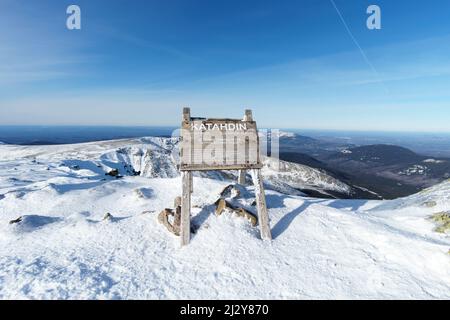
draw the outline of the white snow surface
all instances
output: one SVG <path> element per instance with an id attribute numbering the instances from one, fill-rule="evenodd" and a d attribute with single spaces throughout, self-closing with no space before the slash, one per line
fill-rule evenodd
<path id="1" fill-rule="evenodd" d="M 227 214 L 215 217 L 213 205 L 223 187 L 230 183 L 225 176 L 195 176 L 194 184 L 192 223 L 196 230 L 189 246 L 180 248 L 178 237 L 168 233 L 157 221 L 158 212 L 167 207 L 172 207 L 174 198 L 181 193 L 181 183 L 170 150 L 176 145 L 172 139 L 145 138 L 58 146 L 0 146 L 0 299 L 395 299 L 450 299 L 450 235 L 433 232 L 435 225 L 428 217 L 434 213 L 450 210 L 450 180 L 411 197 L 388 201 L 314 199 L 267 190 L 266 194 L 273 238 L 271 242 L 261 241 L 258 228 L 253 228 L 247 220 Z M 247 187 L 241 198 L 235 201 L 252 211 L 253 187 Z M 118 179 L 104 175 L 113 168 L 118 168 L 123 178 Z M 113 215 L 113 220 L 102 220 L 107 211 Z M 8 222 L 21 216 L 23 221 L 13 224 Z"/>

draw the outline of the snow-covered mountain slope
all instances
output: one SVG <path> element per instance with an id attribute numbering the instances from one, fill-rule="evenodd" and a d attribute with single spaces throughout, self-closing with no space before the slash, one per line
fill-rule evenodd
<path id="1" fill-rule="evenodd" d="M 87 175 L 100 177 L 113 170 L 117 170 L 119 176 L 138 176 L 150 178 L 174 178 L 180 175 L 177 169 L 177 160 L 178 154 L 177 150 L 178 138 L 169 138 L 147 137 L 149 138 L 118 140 L 70 145 L 48 146 L 21 146 L 3 145 L 1 150 L 0 161 L 9 161 L 17 159 L 22 164 L 30 163 L 34 164 L 34 168 L 44 167 L 59 176 L 62 172 L 70 176 L 80 176 Z M 324 194 L 333 192 L 349 195 L 352 189 L 344 183 L 318 170 L 302 165 L 281 161 L 279 163 L 270 157 L 264 160 L 265 167 L 263 173 L 266 180 L 266 187 L 270 188 L 283 193 L 294 194 L 301 194 L 298 189 L 314 190 Z M 237 172 L 205 172 L 196 174 L 197 176 L 206 177 L 222 180 L 236 179 Z M 21 166 L 16 166 L 15 171 L 19 170 Z M 17 162 L 12 162 L 12 167 Z M 39 179 L 39 175 L 35 178 Z"/>
<path id="2" fill-rule="evenodd" d="M 303 165 L 280 160 L 276 160 L 272 158 L 266 158 L 264 161 L 264 166 L 262 172 L 265 180 L 275 185 L 281 183 L 286 184 L 295 189 L 308 189 L 333 191 L 349 195 L 351 192 L 351 187 L 344 183 L 319 170 Z"/>
<path id="3" fill-rule="evenodd" d="M 445 182 L 411 197 L 390 201 L 341 200 L 315 199 L 268 190 L 267 198 L 273 242 L 259 240 L 259 232 L 247 220 L 227 214 L 215 217 L 213 204 L 228 181 L 225 176 L 195 176 L 194 184 L 192 223 L 196 231 L 189 246 L 180 249 L 178 239 L 158 223 L 157 215 L 162 209 L 173 205 L 173 199 L 181 193 L 181 182 L 169 159 L 176 142 L 169 139 L 147 138 L 60 146 L 0 146 L 0 298 L 125 299 L 232 298 L 236 299 L 353 298 L 357 299 L 394 298 L 417 298 L 450 299 L 450 239 L 448 234 L 435 232 L 436 224 L 428 218 L 435 213 L 450 211 L 450 182 Z M 248 186 L 238 202 L 252 210 L 253 188 Z M 117 168 L 124 177 L 120 180 L 104 173 Z M 105 213 L 111 213 L 114 218 L 103 221 Z M 20 217 L 22 221 L 12 224 L 8 223 Z M 287 183 L 292 177 L 284 173 Z"/>

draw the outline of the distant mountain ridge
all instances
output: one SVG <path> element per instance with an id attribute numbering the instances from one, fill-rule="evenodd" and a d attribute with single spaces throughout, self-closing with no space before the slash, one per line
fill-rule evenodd
<path id="1" fill-rule="evenodd" d="M 341 152 L 330 155 L 328 159 L 334 160 L 338 158 L 349 160 L 364 162 L 371 162 L 379 164 L 388 165 L 403 163 L 412 163 L 423 160 L 428 157 L 421 156 L 406 148 L 394 145 L 380 144 L 375 145 L 369 145 L 351 148 L 342 150 Z"/>
<path id="2" fill-rule="evenodd" d="M 368 190 L 384 198 L 390 199 L 409 195 L 448 179 L 450 175 L 450 159 L 420 155 L 407 148 L 390 144 L 381 144 L 358 146 L 341 144 L 323 143 L 316 139 L 308 139 L 303 136 L 281 138 L 280 144 L 281 148 L 280 155 L 281 159 L 307 165 L 319 169 L 325 170 L 331 175 L 348 184 L 364 190 Z"/>
<path id="3" fill-rule="evenodd" d="M 37 165 L 44 163 L 49 163 L 48 170 L 62 170 L 71 175 L 86 174 L 90 176 L 104 178 L 109 175 L 115 177 L 136 176 L 148 178 L 175 178 L 179 176 L 178 165 L 178 138 L 146 137 L 133 139 L 113 140 L 67 145 L 30 146 L 8 145 L 3 146 L 4 150 L 0 156 L 0 161 L 13 161 L 13 154 L 21 154 L 22 161 L 31 161 Z M 278 160 L 269 157 L 263 159 L 264 166 L 263 171 L 266 187 L 287 194 L 304 194 L 329 198 L 355 198 L 355 189 L 335 176 L 324 170 L 304 165 L 281 161 L 279 163 L 281 170 L 277 172 Z M 196 172 L 195 176 L 233 182 L 237 181 L 237 171 L 209 171 L 207 172 Z M 250 175 L 247 178 L 250 185 Z"/>
<path id="4" fill-rule="evenodd" d="M 402 147 L 382 144 L 363 146 L 357 146 L 325 142 L 309 137 L 292 134 L 285 134 L 280 137 L 280 156 L 282 166 L 290 169 L 283 172 L 275 172 L 266 168 L 266 183 L 269 188 L 288 194 L 298 192 L 314 197 L 328 198 L 389 199 L 410 195 L 444 180 L 450 178 L 450 159 L 424 156 Z M 32 146 L 2 145 L 5 150 L 23 150 L 26 159 L 45 157 L 52 162 L 58 162 L 72 170 L 90 170 L 102 176 L 114 169 L 119 176 L 136 175 L 144 177 L 168 178 L 178 176 L 176 155 L 177 138 L 148 137 L 65 145 Z M 231 171 L 197 173 L 197 175 L 222 180 L 236 180 L 236 173 Z M 9 153 L 4 151 L 2 158 L 9 159 Z M 270 158 L 265 161 L 266 166 L 271 166 Z M 83 161 L 84 154 L 91 160 Z"/>

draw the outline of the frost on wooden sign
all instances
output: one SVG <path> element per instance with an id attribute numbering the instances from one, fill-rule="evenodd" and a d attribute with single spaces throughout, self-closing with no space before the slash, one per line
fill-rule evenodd
<path id="1" fill-rule="evenodd" d="M 180 160 L 180 170 L 184 171 L 201 170 L 253 169 L 262 167 L 260 159 L 259 146 L 259 140 L 256 122 L 251 119 L 251 114 L 243 120 L 227 119 L 202 119 L 185 117 L 181 129 Z"/>

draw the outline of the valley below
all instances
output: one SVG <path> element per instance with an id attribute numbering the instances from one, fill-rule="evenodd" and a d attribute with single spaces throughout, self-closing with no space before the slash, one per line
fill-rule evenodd
<path id="1" fill-rule="evenodd" d="M 349 197 L 353 198 L 374 199 L 393 199 L 413 194 L 450 178 L 450 158 L 436 157 L 418 154 L 404 147 L 386 144 L 355 146 L 356 145 L 327 142 L 297 135 L 292 135 L 288 137 L 282 137 L 280 143 L 280 158 L 287 161 L 303 164 L 323 171 L 353 187 L 353 191 Z"/>

